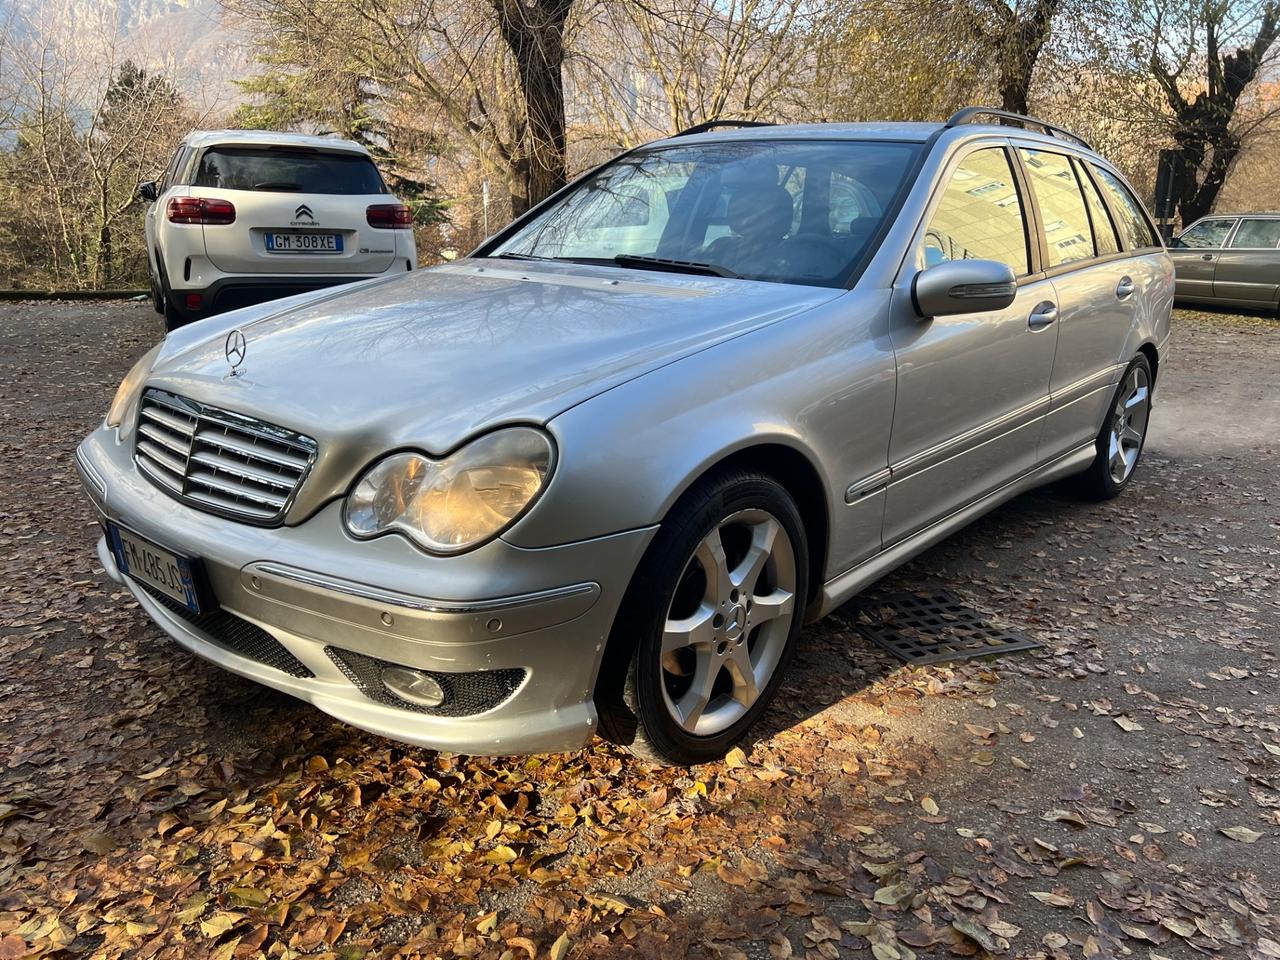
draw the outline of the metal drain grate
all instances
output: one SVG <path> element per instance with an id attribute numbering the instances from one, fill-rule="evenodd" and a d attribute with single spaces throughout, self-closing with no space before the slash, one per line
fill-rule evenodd
<path id="1" fill-rule="evenodd" d="M 1004 654 L 1040 647 L 1041 643 L 1010 630 L 993 625 L 951 593 L 939 591 L 930 593 L 901 593 L 867 597 L 859 603 L 852 617 L 852 625 L 864 638 L 910 664 L 926 664 Z"/>

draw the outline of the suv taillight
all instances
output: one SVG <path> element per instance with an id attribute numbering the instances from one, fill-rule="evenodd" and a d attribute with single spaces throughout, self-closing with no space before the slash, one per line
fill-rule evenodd
<path id="1" fill-rule="evenodd" d="M 236 217 L 236 212 L 233 204 L 226 200 L 192 197 L 174 197 L 168 202 L 167 213 L 168 221 L 176 223 L 215 225 L 225 225 L 233 223 Z"/>
<path id="2" fill-rule="evenodd" d="M 367 209 L 366 214 L 367 222 L 371 227 L 387 229 L 410 229 L 413 224 L 413 213 L 405 204 L 396 204 L 382 204 L 370 205 Z"/>

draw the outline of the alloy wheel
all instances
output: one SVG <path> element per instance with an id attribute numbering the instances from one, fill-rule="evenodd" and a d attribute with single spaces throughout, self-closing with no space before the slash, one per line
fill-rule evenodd
<path id="1" fill-rule="evenodd" d="M 685 732 L 710 737 L 730 727 L 753 706 L 769 683 L 785 649 L 794 616 L 797 571 L 794 547 L 782 524 L 764 509 L 746 509 L 726 517 L 699 542 L 679 581 L 664 622 L 661 655 L 663 697 L 670 715 Z"/>
<path id="2" fill-rule="evenodd" d="M 1123 484 L 1132 473 L 1140 454 L 1148 422 L 1150 407 L 1150 394 L 1148 373 L 1141 365 L 1135 365 L 1129 372 L 1114 409 L 1108 449 L 1108 466 L 1111 478 L 1117 485 Z"/>

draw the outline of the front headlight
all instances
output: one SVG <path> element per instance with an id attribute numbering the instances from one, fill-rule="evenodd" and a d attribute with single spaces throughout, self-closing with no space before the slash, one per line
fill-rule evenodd
<path id="1" fill-rule="evenodd" d="M 356 537 L 367 538 L 394 531 L 403 534 L 431 553 L 451 554 L 465 551 L 501 533 L 525 512 L 545 486 L 553 467 L 554 448 L 548 435 L 531 427 L 510 427 L 484 435 L 439 461 L 415 452 L 396 453 L 379 462 L 360 479 L 345 506 L 345 525 Z"/>
<path id="2" fill-rule="evenodd" d="M 120 384 L 106 416 L 106 426 L 118 428 L 121 436 L 125 437 L 132 431 L 136 414 L 138 400 L 145 382 L 151 371 L 163 343 L 158 343 L 137 361 Z"/>

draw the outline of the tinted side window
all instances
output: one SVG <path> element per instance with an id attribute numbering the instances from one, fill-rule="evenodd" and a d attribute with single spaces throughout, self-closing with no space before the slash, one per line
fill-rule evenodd
<path id="1" fill-rule="evenodd" d="M 952 175 L 928 226 L 923 246 L 925 266 L 946 260 L 971 259 L 989 259 L 1009 264 L 1018 275 L 1029 274 L 1030 266 L 1024 217 L 1015 179 L 1007 155 L 1002 147 L 980 149 L 966 157 Z"/>
<path id="2" fill-rule="evenodd" d="M 1222 247 L 1235 221 L 1231 219 L 1219 219 L 1202 221 L 1194 225 L 1179 236 L 1176 241 L 1176 246 L 1197 249 L 1214 249 Z"/>
<path id="3" fill-rule="evenodd" d="M 1149 223 L 1141 206 L 1119 179 L 1115 175 L 1104 169 L 1095 165 L 1093 169 L 1098 176 L 1101 187 L 1108 194 L 1119 221 L 1118 225 L 1129 249 L 1134 249 L 1162 245 Z"/>
<path id="4" fill-rule="evenodd" d="M 1073 159 L 1072 164 L 1085 196 L 1091 220 L 1097 254 L 1103 256 L 1116 253 L 1120 250 L 1119 241 L 1114 224 L 1096 187 L 1079 161 Z"/>
<path id="5" fill-rule="evenodd" d="M 1020 150 L 1033 190 L 1038 201 L 1047 243 L 1048 263 L 1050 267 L 1090 258 L 1095 254 L 1088 213 L 1068 157 L 1061 154 L 1026 148 Z"/>
<path id="6" fill-rule="evenodd" d="M 185 151 L 185 147 L 179 146 L 172 157 L 162 177 L 159 188 L 162 193 L 174 184 L 174 177 L 179 165 L 179 162 Z"/>
<path id="7" fill-rule="evenodd" d="M 1275 248 L 1280 242 L 1280 219 L 1244 219 L 1230 244 L 1231 248 Z"/>

